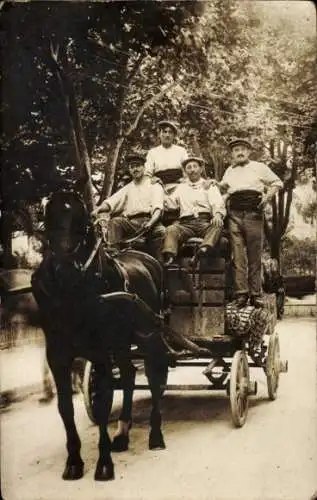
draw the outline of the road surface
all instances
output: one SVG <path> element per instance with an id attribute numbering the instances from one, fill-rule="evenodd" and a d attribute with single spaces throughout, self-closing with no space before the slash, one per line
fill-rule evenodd
<path id="1" fill-rule="evenodd" d="M 253 371 L 258 381 L 258 394 L 250 398 L 250 408 L 246 425 L 239 430 L 232 426 L 228 398 L 224 392 L 167 392 L 164 398 L 163 420 L 167 449 L 163 451 L 148 451 L 147 446 L 147 425 L 150 406 L 148 392 L 138 392 L 135 397 L 134 412 L 134 425 L 132 429 L 130 451 L 114 455 L 116 480 L 108 483 L 94 482 L 93 477 L 96 457 L 97 429 L 88 419 L 81 395 L 75 397 L 76 418 L 82 441 L 82 456 L 85 462 L 85 476 L 78 481 L 66 482 L 61 479 L 65 457 L 64 430 L 54 402 L 44 407 L 39 406 L 34 396 L 11 406 L 1 416 L 1 449 L 2 493 L 5 500 L 224 500 L 310 500 L 317 489 L 317 463 L 316 336 L 314 319 L 288 318 L 277 324 L 280 337 L 282 358 L 289 358 L 289 373 L 281 375 L 278 399 L 271 403 L 267 397 L 266 379 L 261 369 Z M 169 383 L 205 383 L 201 368 L 186 368 L 171 370 Z M 113 422 L 109 427 L 112 434 L 115 427 Z"/>

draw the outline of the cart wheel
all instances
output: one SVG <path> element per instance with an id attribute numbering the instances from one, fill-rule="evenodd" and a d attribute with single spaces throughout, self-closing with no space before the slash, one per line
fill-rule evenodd
<path id="1" fill-rule="evenodd" d="M 247 356 L 243 351 L 239 350 L 235 352 L 232 362 L 230 376 L 230 385 L 229 390 L 231 409 L 233 422 L 236 427 L 242 427 L 246 421 L 248 410 L 248 398 L 249 376 L 249 368 Z"/>
<path id="2" fill-rule="evenodd" d="M 270 400 L 275 400 L 277 396 L 277 392 L 279 383 L 280 365 L 280 352 L 279 339 L 277 334 L 273 333 L 269 339 L 268 351 L 266 361 L 266 370 L 268 393 Z"/>
<path id="3" fill-rule="evenodd" d="M 96 394 L 96 385 L 95 383 L 97 375 L 93 364 L 87 360 L 84 372 L 83 385 L 83 390 L 84 402 L 85 406 L 88 416 L 92 422 L 92 423 L 96 424 L 96 421 L 94 413 L 94 402 Z M 110 407 L 110 411 L 111 411 L 113 400 L 113 393 L 112 396 L 107 402 Z"/>

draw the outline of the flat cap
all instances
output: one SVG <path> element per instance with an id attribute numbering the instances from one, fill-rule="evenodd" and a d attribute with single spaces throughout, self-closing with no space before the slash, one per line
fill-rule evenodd
<path id="1" fill-rule="evenodd" d="M 228 144 L 228 148 L 231 149 L 235 146 L 240 144 L 245 146 L 251 149 L 253 148 L 251 143 L 247 139 L 241 138 L 233 138 Z"/>
<path id="2" fill-rule="evenodd" d="M 158 122 L 158 128 L 168 127 L 172 128 L 175 134 L 177 134 L 178 130 L 178 128 L 175 122 L 168 120 L 162 120 Z"/>
<path id="3" fill-rule="evenodd" d="M 128 154 L 125 156 L 125 161 L 128 165 L 129 164 L 136 162 L 145 163 L 145 159 L 146 159 L 145 155 L 142 153 L 137 152 L 133 152 Z"/>
<path id="4" fill-rule="evenodd" d="M 189 156 L 189 157 L 184 160 L 183 159 L 182 166 L 184 168 L 190 162 L 194 161 L 200 164 L 200 165 L 204 165 L 205 164 L 205 160 L 201 157 L 195 156 Z"/>

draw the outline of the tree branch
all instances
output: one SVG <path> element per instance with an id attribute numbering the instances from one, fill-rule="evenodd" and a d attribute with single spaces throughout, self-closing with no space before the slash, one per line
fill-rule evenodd
<path id="1" fill-rule="evenodd" d="M 285 234 L 289 221 L 290 214 L 290 210 L 293 197 L 293 189 L 289 189 L 287 192 L 287 196 L 285 212 L 284 221 L 283 219 L 282 235 Z"/>
<path id="2" fill-rule="evenodd" d="M 171 88 L 175 85 L 175 82 L 172 83 L 167 85 L 157 94 L 145 101 L 138 112 L 134 121 L 128 129 L 126 133 L 124 134 L 125 138 L 128 138 L 137 128 L 139 122 L 143 114 L 147 108 L 157 101 Z"/>
<path id="3" fill-rule="evenodd" d="M 130 83 L 132 79 L 133 79 L 137 72 L 145 56 L 145 54 L 143 53 L 141 53 L 135 62 L 133 67 L 130 72 L 128 76 L 127 75 L 126 83 Z"/>

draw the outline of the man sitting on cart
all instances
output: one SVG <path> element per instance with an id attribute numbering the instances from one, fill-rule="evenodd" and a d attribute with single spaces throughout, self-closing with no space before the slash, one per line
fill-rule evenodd
<path id="1" fill-rule="evenodd" d="M 237 307 L 245 307 L 250 297 L 250 304 L 257 307 L 263 307 L 261 279 L 261 260 L 263 249 L 263 239 L 264 231 L 263 226 L 264 208 L 267 204 L 283 185 L 278 176 L 265 164 L 250 160 L 252 145 L 248 140 L 239 138 L 229 142 L 232 158 L 232 165 L 226 170 L 219 186 L 227 201 L 229 238 L 231 242 L 234 270 L 234 281 Z"/>
<path id="2" fill-rule="evenodd" d="M 144 175 L 145 165 L 145 158 L 142 154 L 136 153 L 127 155 L 126 160 L 132 180 L 132 181 L 108 198 L 98 207 L 93 212 L 93 216 L 101 212 L 108 212 L 111 216 L 108 226 L 108 241 L 111 246 L 118 246 L 122 242 L 144 232 L 145 233 L 150 253 L 160 261 L 162 261 L 162 247 L 165 231 L 165 229 L 160 220 L 163 211 L 164 195 L 164 191 L 162 187 L 159 183 L 152 183 L 149 177 Z"/>
<path id="3" fill-rule="evenodd" d="M 178 185 L 173 193 L 165 199 L 165 207 L 168 209 L 180 209 L 180 214 L 179 219 L 166 228 L 166 232 L 163 249 L 164 261 L 167 266 L 173 264 L 178 253 L 179 246 L 185 242 L 191 237 L 197 237 L 204 238 L 198 252 L 201 255 L 205 254 L 216 245 L 220 237 L 223 226 L 223 222 L 226 212 L 223 199 L 217 186 L 213 185 L 207 187 L 206 182 L 202 175 L 205 161 L 202 158 L 194 156 L 190 156 L 182 162 L 182 164 L 186 178 L 182 183 Z"/>

